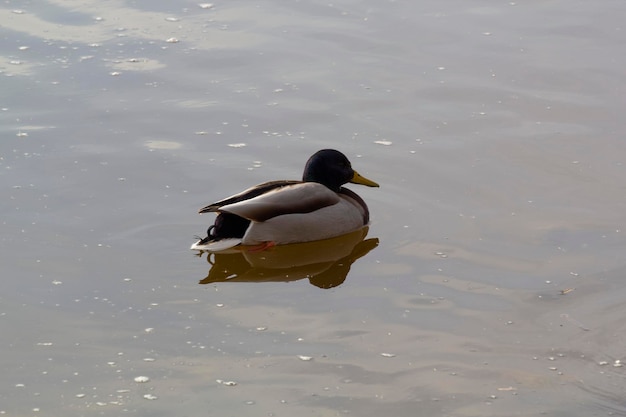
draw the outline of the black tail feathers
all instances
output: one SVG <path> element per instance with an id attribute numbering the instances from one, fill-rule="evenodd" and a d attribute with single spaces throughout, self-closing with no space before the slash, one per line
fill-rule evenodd
<path id="1" fill-rule="evenodd" d="M 200 244 L 204 244 L 209 242 L 226 238 L 243 238 L 244 235 L 250 224 L 250 220 L 241 217 L 230 213 L 222 212 L 216 217 L 214 224 L 209 227 L 207 231 L 207 237 L 201 240 Z"/>

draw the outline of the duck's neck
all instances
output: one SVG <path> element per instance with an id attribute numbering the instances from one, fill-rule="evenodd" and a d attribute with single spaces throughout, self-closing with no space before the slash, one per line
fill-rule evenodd
<path id="1" fill-rule="evenodd" d="M 337 183 L 336 179 L 330 177 L 307 174 L 303 175 L 303 181 L 308 182 L 316 182 L 321 184 L 325 186 L 335 192 L 339 192 L 341 187 L 342 183 Z"/>

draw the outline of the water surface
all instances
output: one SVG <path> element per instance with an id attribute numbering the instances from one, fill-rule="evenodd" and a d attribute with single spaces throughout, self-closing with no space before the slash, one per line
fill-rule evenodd
<path id="1" fill-rule="evenodd" d="M 626 148 L 624 144 L 624 4 L 618 1 L 537 3 L 472 1 L 468 2 L 254 2 L 196 3 L 149 1 L 8 1 L 0 8 L 1 168 L 2 251 L 0 412 L 7 415 L 295 415 L 626 416 L 624 371 L 626 296 L 623 225 Z M 360 173 L 382 184 L 380 189 L 352 186 L 368 203 L 373 219 L 360 250 L 327 256 L 322 247 L 304 251 L 321 257 L 302 260 L 302 269 L 271 268 L 271 279 L 252 279 L 270 273 L 262 259 L 214 260 L 187 250 L 196 235 L 203 234 L 213 217 L 196 215 L 197 209 L 253 184 L 272 179 L 299 178 L 308 155 L 326 146 L 342 150 Z M 278 262 L 281 251 L 268 253 Z"/>

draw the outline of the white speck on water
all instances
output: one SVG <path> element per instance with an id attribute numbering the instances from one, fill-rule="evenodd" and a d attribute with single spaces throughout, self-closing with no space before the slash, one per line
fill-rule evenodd
<path id="1" fill-rule="evenodd" d="M 164 21 L 173 22 L 177 22 L 181 19 L 174 17 L 168 17 L 164 19 L 166 20 Z"/>
<path id="2" fill-rule="evenodd" d="M 145 327 L 144 332 L 148 333 L 152 333 L 154 330 L 154 328 L 149 327 L 151 328 L 146 328 Z"/>
<path id="3" fill-rule="evenodd" d="M 570 275 L 575 276 L 579 276 L 579 274 L 575 272 L 570 272 Z"/>
<path id="4" fill-rule="evenodd" d="M 146 362 L 153 362 L 157 359 L 148 357 L 147 358 L 143 358 L 143 361 Z"/>
<path id="5" fill-rule="evenodd" d="M 232 143 L 227 145 L 230 147 L 235 148 L 241 148 L 247 146 L 247 144 L 245 143 Z"/>
<path id="6" fill-rule="evenodd" d="M 507 387 L 500 387 L 499 386 L 498 391 L 516 391 L 516 388 L 515 388 L 511 386 Z"/>
<path id="7" fill-rule="evenodd" d="M 143 398 L 147 400 L 156 400 L 158 397 L 152 394 L 146 394 L 142 396 L 144 397 Z"/>
<path id="8" fill-rule="evenodd" d="M 87 395 L 83 393 L 80 393 L 75 395 L 77 396 L 75 397 L 79 398 L 83 398 Z"/>
<path id="9" fill-rule="evenodd" d="M 255 329 L 258 331 L 264 331 L 268 329 L 268 327 L 264 326 L 260 326 Z"/>
<path id="10" fill-rule="evenodd" d="M 198 6 L 203 9 L 209 9 L 214 7 L 214 4 L 210 3 L 202 3 L 198 4 Z"/>
<path id="11" fill-rule="evenodd" d="M 384 353 L 379 354 L 384 357 L 391 358 L 395 357 L 396 355 L 392 353 L 386 353 L 382 352 Z"/>
<path id="12" fill-rule="evenodd" d="M 20 131 L 15 135 L 18 137 L 27 137 L 29 133 Z"/>
<path id="13" fill-rule="evenodd" d="M 23 14 L 26 12 L 23 10 L 19 9 L 16 9 L 12 10 L 12 13 L 17 14 Z"/>
<path id="14" fill-rule="evenodd" d="M 603 366 L 608 364 L 608 362 L 606 361 L 601 361 L 597 363 L 599 364 L 597 365 Z"/>
<path id="15" fill-rule="evenodd" d="M 53 283 L 51 284 L 56 285 L 61 285 L 62 283 L 62 281 L 55 280 L 51 282 Z"/>
<path id="16" fill-rule="evenodd" d="M 146 376 L 138 376 L 134 378 L 134 381 L 138 383 L 146 383 L 150 381 L 150 378 Z"/>
<path id="17" fill-rule="evenodd" d="M 149 140 L 145 142 L 145 146 L 150 149 L 158 149 L 162 150 L 166 149 L 169 150 L 178 149 L 182 147 L 182 143 L 173 141 L 155 140 Z"/>
<path id="18" fill-rule="evenodd" d="M 51 342 L 39 342 L 38 341 L 37 346 L 51 346 L 54 344 Z"/>
<path id="19" fill-rule="evenodd" d="M 311 356 L 299 355 L 298 354 L 298 358 L 303 361 L 311 361 L 313 358 Z"/>
<path id="20" fill-rule="evenodd" d="M 222 385 L 229 386 L 236 386 L 237 384 L 237 382 L 233 381 L 226 381 L 219 379 L 217 379 L 216 382 Z"/>
<path id="21" fill-rule="evenodd" d="M 113 71 L 109 73 L 112 76 L 117 76 L 121 75 L 121 72 L 117 71 Z"/>
<path id="22" fill-rule="evenodd" d="M 173 37 L 166 39 L 167 44 L 168 43 L 177 43 L 180 41 L 177 38 Z"/>
<path id="23" fill-rule="evenodd" d="M 392 145 L 393 142 L 388 140 L 378 140 L 373 142 L 376 144 L 383 145 L 385 146 L 389 146 Z"/>
<path id="24" fill-rule="evenodd" d="M 22 51 L 27 50 L 31 47 L 27 46 L 20 46 L 18 49 Z"/>

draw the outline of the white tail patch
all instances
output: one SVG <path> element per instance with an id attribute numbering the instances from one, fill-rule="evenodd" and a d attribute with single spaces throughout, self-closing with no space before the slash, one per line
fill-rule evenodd
<path id="1" fill-rule="evenodd" d="M 228 249 L 241 244 L 242 240 L 241 238 L 228 238 L 215 241 L 211 241 L 204 244 L 200 244 L 201 240 L 195 243 L 189 248 L 192 250 L 197 250 L 213 252 L 218 252 L 223 250 Z"/>

